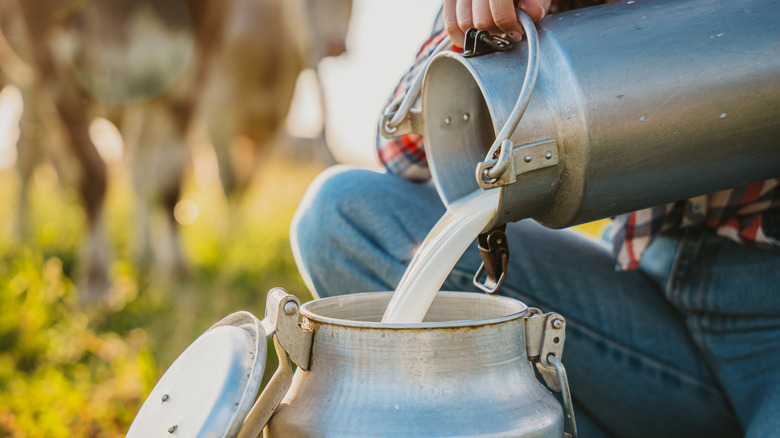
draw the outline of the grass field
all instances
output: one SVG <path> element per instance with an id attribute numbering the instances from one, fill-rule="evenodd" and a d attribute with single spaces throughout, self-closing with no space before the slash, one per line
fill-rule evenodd
<path id="1" fill-rule="evenodd" d="M 60 188 L 54 169 L 43 167 L 36 172 L 30 197 L 29 240 L 22 244 L 14 233 L 18 203 L 18 179 L 13 171 L 0 171 L 0 436 L 23 437 L 104 437 L 123 436 L 144 398 L 165 369 L 196 337 L 221 318 L 237 310 L 248 310 L 262 319 L 266 292 L 278 285 L 306 300 L 310 298 L 296 270 L 289 245 L 288 230 L 292 215 L 309 182 L 322 169 L 278 160 L 262 168 L 253 187 L 244 196 L 228 205 L 217 184 L 199 184 L 190 176 L 182 199 L 188 200 L 190 225 L 181 226 L 184 251 L 190 263 L 187 276 L 160 275 L 156 268 L 141 271 L 133 261 L 134 197 L 127 176 L 119 169 L 112 172 L 106 209 L 114 259 L 111 266 L 112 299 L 108 308 L 85 309 L 78 305 L 78 264 L 84 232 L 84 217 L 74 190 Z M 267 370 L 272 373 L 276 365 L 269 360 Z"/>

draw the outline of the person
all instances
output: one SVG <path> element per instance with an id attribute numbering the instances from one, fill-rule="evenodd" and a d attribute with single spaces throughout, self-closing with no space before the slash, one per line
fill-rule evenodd
<path id="1" fill-rule="evenodd" d="M 603 239 L 593 240 L 571 230 L 549 230 L 528 219 L 506 225 L 511 257 L 507 278 L 500 293 L 567 318 L 567 337 L 563 360 L 567 368 L 580 437 L 755 437 L 778 436 L 780 428 L 780 197 L 780 177 L 615 217 Z M 317 297 L 367 291 L 394 290 L 417 247 L 445 210 L 430 180 L 421 137 L 410 135 L 390 140 L 378 139 L 378 155 L 387 173 L 344 167 L 330 168 L 315 180 L 301 203 L 291 226 L 291 239 L 298 266 L 308 286 Z M 429 38 L 422 47 L 416 61 L 394 93 L 403 93 L 437 43 L 448 36 L 457 46 L 467 28 L 476 27 L 520 39 L 512 0 L 446 0 Z M 475 243 L 461 258 L 443 285 L 442 290 L 476 291 L 471 278 L 481 259 Z M 518 6 L 537 22 L 560 5 L 547 0 L 522 0 Z"/>

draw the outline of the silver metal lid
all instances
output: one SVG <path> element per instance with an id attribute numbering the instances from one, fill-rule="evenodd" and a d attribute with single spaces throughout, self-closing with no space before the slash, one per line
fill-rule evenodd
<path id="1" fill-rule="evenodd" d="M 266 337 L 259 320 L 249 312 L 238 312 L 228 316 L 204 333 L 179 356 L 158 382 L 140 409 L 127 434 L 128 438 L 165 437 L 232 437 L 236 435 L 253 403 L 259 389 L 266 362 Z"/>

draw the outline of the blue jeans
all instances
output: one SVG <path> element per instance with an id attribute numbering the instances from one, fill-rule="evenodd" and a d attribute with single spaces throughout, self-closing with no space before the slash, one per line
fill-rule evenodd
<path id="1" fill-rule="evenodd" d="M 511 257 L 507 280 L 500 292 L 546 311 L 556 311 L 567 319 L 567 336 L 563 359 L 568 372 L 581 437 L 757 437 L 780 436 L 780 251 L 744 247 L 706 231 L 690 231 L 679 237 L 662 236 L 650 244 L 638 270 L 616 273 L 609 245 L 566 230 L 550 230 L 528 220 L 507 225 Z M 309 287 L 319 297 L 366 291 L 393 290 L 420 242 L 445 211 L 433 185 L 413 183 L 391 175 L 365 170 L 336 167 L 327 171 L 312 184 L 292 223 L 292 240 L 298 266 Z M 475 244 L 461 258 L 442 289 L 476 291 L 471 279 L 481 260 Z"/>

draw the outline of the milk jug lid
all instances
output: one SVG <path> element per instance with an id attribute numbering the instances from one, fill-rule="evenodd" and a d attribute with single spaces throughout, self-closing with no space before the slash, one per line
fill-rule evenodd
<path id="1" fill-rule="evenodd" d="M 249 312 L 238 312 L 228 316 L 205 332 L 178 357 L 155 386 L 137 414 L 127 434 L 129 438 L 157 436 L 186 436 L 231 437 L 237 434 L 254 401 L 260 386 L 265 366 L 267 350 L 266 337 L 259 320 Z"/>

